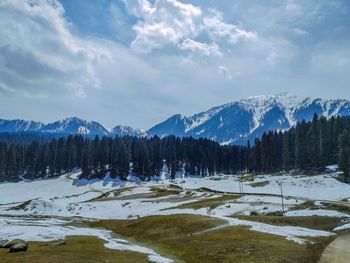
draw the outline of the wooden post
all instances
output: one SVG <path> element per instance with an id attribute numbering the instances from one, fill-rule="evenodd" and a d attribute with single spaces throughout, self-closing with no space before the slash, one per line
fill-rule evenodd
<path id="1" fill-rule="evenodd" d="M 282 206 L 282 212 L 284 216 L 285 211 L 284 207 L 283 192 L 282 183 L 280 183 L 281 196 Z"/>

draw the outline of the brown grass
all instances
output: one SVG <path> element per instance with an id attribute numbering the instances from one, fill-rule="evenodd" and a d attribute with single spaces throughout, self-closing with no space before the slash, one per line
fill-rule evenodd
<path id="1" fill-rule="evenodd" d="M 332 238 L 321 238 L 313 239 L 314 244 L 300 245 L 292 241 L 288 241 L 284 237 L 253 231 L 244 226 L 228 227 L 211 231 L 205 231 L 203 230 L 210 229 L 223 223 L 222 221 L 209 217 L 189 215 L 173 215 L 169 216 L 155 216 L 129 221 L 113 221 L 113 220 L 97 222 L 93 223 L 92 226 L 109 229 L 125 237 L 145 244 L 174 257 L 179 262 L 203 263 L 226 262 L 242 262 L 246 263 L 265 262 L 296 262 L 313 263 L 318 261 L 323 250 L 332 240 Z"/>
<path id="2" fill-rule="evenodd" d="M 76 263 L 119 262 L 128 263 L 141 262 L 139 263 L 148 262 L 147 255 L 125 251 L 112 250 L 104 247 L 104 241 L 93 237 L 81 237 L 76 236 L 74 237 L 70 237 L 64 242 L 67 244 L 59 245 L 45 245 L 45 243 L 39 242 L 30 242 L 27 252 L 15 253 L 8 253 L 6 249 L 0 249 L 0 262 L 3 263 Z"/>

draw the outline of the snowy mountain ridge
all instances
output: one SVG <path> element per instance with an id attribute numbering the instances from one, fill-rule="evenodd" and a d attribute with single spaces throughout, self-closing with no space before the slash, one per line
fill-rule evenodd
<path id="1" fill-rule="evenodd" d="M 114 136 L 120 136 L 118 137 L 126 136 L 126 135 L 139 137 L 140 136 L 144 136 L 146 132 L 140 129 L 133 128 L 129 126 L 119 125 L 118 125 L 116 126 L 110 130 L 110 134 Z"/>
<path id="2" fill-rule="evenodd" d="M 217 141 L 222 144 L 227 144 L 231 143 L 244 144 L 249 140 L 253 140 L 269 130 L 284 130 L 293 126 L 299 121 L 304 119 L 307 121 L 312 119 L 314 113 L 324 116 L 328 118 L 339 115 L 342 116 L 350 115 L 350 101 L 342 99 L 327 99 L 313 98 L 307 97 L 305 98 L 286 93 L 275 95 L 266 95 L 250 97 L 242 100 L 225 104 L 191 116 L 174 115 L 165 121 L 155 126 L 148 131 L 149 136 L 157 135 L 162 136 L 173 134 L 179 136 L 206 137 Z"/>
<path id="3" fill-rule="evenodd" d="M 108 131 L 100 124 L 98 122 L 92 121 L 88 121 L 75 117 L 71 117 L 62 120 L 51 123 L 46 125 L 40 129 L 40 132 L 55 133 L 73 134 L 90 135 L 108 135 Z"/>
<path id="4" fill-rule="evenodd" d="M 0 132 L 37 132 L 57 134 L 71 134 L 94 135 L 98 135 L 102 136 L 104 135 L 108 135 L 109 133 L 102 125 L 97 122 L 91 121 L 86 121 L 75 117 L 68 118 L 47 124 L 39 122 L 20 120 L 8 120 L 0 119 Z"/>
<path id="5" fill-rule="evenodd" d="M 16 132 L 35 131 L 40 130 L 44 125 L 44 124 L 40 122 L 31 121 L 19 120 L 21 119 L 10 120 L 0 119 L 0 131 L 3 132 Z"/>
<path id="6" fill-rule="evenodd" d="M 95 121 L 88 121 L 81 119 L 77 117 L 69 117 L 64 119 L 56 121 L 51 123 L 45 124 L 41 122 L 28 121 L 19 119 L 11 120 L 0 119 L 0 132 L 38 132 L 54 134 L 77 134 L 89 136 L 93 136 L 97 135 L 102 136 L 123 136 L 127 135 L 134 136 L 145 136 L 145 131 L 127 126 L 118 125 L 110 130 L 108 130 L 99 123 Z"/>
<path id="7" fill-rule="evenodd" d="M 161 137 L 168 135 L 175 135 L 180 137 L 189 136 L 196 138 L 203 137 L 215 140 L 222 144 L 246 144 L 247 140 L 253 141 L 255 138 L 259 138 L 264 132 L 278 130 L 286 130 L 293 126 L 299 121 L 303 120 L 310 121 L 315 113 L 329 118 L 333 116 L 350 116 L 350 101 L 343 99 L 325 99 L 296 96 L 288 93 L 283 93 L 276 95 L 264 95 L 251 97 L 212 108 L 206 111 L 189 116 L 185 116 L 178 114 L 172 116 L 166 120 L 145 131 L 127 126 L 118 125 L 109 131 L 99 123 L 94 121 L 88 121 L 73 117 L 47 124 L 39 122 L 19 120 L 0 120 L 0 132 L 39 132 L 57 134 L 79 134 L 91 136 L 97 135 L 102 136 L 152 136 L 157 135 Z"/>

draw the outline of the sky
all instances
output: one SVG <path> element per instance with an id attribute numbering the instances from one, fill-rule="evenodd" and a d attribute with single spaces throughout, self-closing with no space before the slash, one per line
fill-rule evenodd
<path id="1" fill-rule="evenodd" d="M 17 118 L 49 122 L 71 116 L 98 121 L 108 128 L 121 124 L 147 129 L 176 113 L 189 115 L 206 110 L 212 107 L 251 96 L 287 92 L 302 96 L 350 99 L 350 1 L 344 0 L 132 0 L 0 0 L 0 118 L 12 119 Z"/>

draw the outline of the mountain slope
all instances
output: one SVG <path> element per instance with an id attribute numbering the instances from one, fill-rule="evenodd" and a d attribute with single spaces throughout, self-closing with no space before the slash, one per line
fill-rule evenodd
<path id="1" fill-rule="evenodd" d="M 40 130 L 44 125 L 43 123 L 31 121 L 19 120 L 8 120 L 0 119 L 0 132 L 31 132 Z"/>
<path id="2" fill-rule="evenodd" d="M 72 134 L 93 135 L 99 135 L 101 136 L 108 135 L 108 131 L 100 124 L 98 122 L 90 121 L 83 120 L 76 117 L 71 117 L 73 118 L 67 118 L 63 120 L 57 121 L 46 125 L 40 129 L 41 132 L 52 133 Z"/>
<path id="3" fill-rule="evenodd" d="M 115 136 L 121 137 L 126 135 L 139 137 L 144 135 L 144 131 L 140 130 L 141 129 L 136 129 L 129 126 L 125 126 L 119 125 L 111 129 L 110 134 L 110 135 Z"/>
<path id="4" fill-rule="evenodd" d="M 280 95 L 260 96 L 252 97 L 213 108 L 207 111 L 188 117 L 179 115 L 175 115 L 163 122 L 151 128 L 146 134 L 150 136 L 156 135 L 163 136 L 173 134 L 181 137 L 185 136 L 202 137 L 213 139 L 223 144 L 233 143 L 240 144 L 245 144 L 248 140 L 253 140 L 257 137 L 259 137 L 265 132 L 271 130 L 282 130 L 287 129 L 296 124 L 297 121 L 306 120 L 311 120 L 314 113 L 328 117 L 339 115 L 343 116 L 350 115 L 350 102 L 346 100 L 331 100 L 307 98 L 302 98 L 285 93 Z"/>
<path id="5" fill-rule="evenodd" d="M 93 121 L 88 121 L 75 117 L 72 117 L 46 124 L 39 122 L 20 120 L 6 120 L 0 119 L 0 133 L 4 132 L 15 133 L 23 133 L 31 132 L 56 135 L 65 134 L 63 135 L 78 134 L 89 136 L 93 136 L 97 135 L 102 136 L 123 136 L 127 135 L 134 136 L 142 136 L 146 133 L 144 131 L 127 126 L 123 126 L 119 125 L 115 127 L 110 131 L 103 127 L 100 123 Z"/>
<path id="6" fill-rule="evenodd" d="M 304 119 L 308 121 L 312 119 L 314 113 L 328 117 L 337 115 L 344 116 L 350 115 L 350 101 L 339 99 L 302 98 L 285 93 L 284 94 L 252 97 L 213 108 L 207 111 L 190 116 L 174 115 L 166 120 L 154 126 L 146 132 L 126 126 L 119 125 L 113 128 L 110 132 L 97 122 L 83 120 L 76 117 L 68 118 L 48 124 L 44 124 L 39 122 L 19 120 L 0 120 L 0 132 L 38 132 L 54 134 L 80 134 L 88 136 L 93 136 L 97 135 L 102 136 L 123 136 L 127 135 L 134 136 L 157 136 L 175 135 L 180 137 L 191 136 L 196 138 L 203 137 L 209 138 L 217 141 L 222 144 L 246 144 L 247 140 L 253 141 L 256 138 L 261 136 L 264 132 L 272 130 L 284 130 L 290 128 L 298 122 Z"/>
<path id="7" fill-rule="evenodd" d="M 71 134 L 94 135 L 98 135 L 102 136 L 104 135 L 108 135 L 109 133 L 102 125 L 96 122 L 92 121 L 91 122 L 80 119 L 76 117 L 67 118 L 66 119 L 47 124 L 39 122 L 20 120 L 0 120 L 0 132 L 17 132 L 15 133 L 24 132 L 49 133 L 52 134 Z"/>

